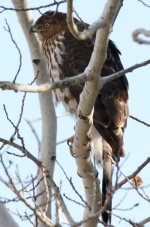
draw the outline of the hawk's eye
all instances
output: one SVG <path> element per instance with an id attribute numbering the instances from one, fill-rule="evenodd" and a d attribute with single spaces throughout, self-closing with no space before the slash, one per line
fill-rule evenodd
<path id="1" fill-rule="evenodd" d="M 49 27 L 49 23 L 45 23 L 44 27 L 45 25 L 45 28 L 47 28 Z"/>

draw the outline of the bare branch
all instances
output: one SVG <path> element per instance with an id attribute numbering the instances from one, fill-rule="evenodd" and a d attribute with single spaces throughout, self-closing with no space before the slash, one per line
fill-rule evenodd
<path id="1" fill-rule="evenodd" d="M 11 124 L 14 128 L 15 130 L 13 134 L 10 139 L 11 140 L 13 141 L 14 139 L 14 137 L 17 133 L 17 138 L 20 140 L 23 147 L 24 149 L 25 147 L 24 138 L 20 135 L 19 128 L 20 123 L 21 123 L 23 112 L 24 107 L 24 103 L 26 95 L 26 93 L 23 97 L 22 102 L 20 115 L 18 121 L 16 125 L 15 125 L 11 119 L 10 119 L 7 111 L 5 105 L 3 105 L 3 106 L 7 119 Z"/>
<path id="2" fill-rule="evenodd" d="M 56 162 L 59 166 L 63 172 L 66 178 L 70 184 L 73 190 L 76 194 L 81 200 L 84 204 L 90 208 L 90 207 L 86 202 L 81 195 L 77 190 L 74 184 L 73 183 L 72 179 L 70 177 L 70 180 L 65 171 L 59 162 L 56 160 Z"/>
<path id="3" fill-rule="evenodd" d="M 10 145 L 15 148 L 21 151 L 24 155 L 30 159 L 39 167 L 41 166 L 41 162 L 31 154 L 28 150 L 21 146 L 11 141 L 1 138 L 0 137 L 0 142 L 3 142 L 1 143 Z"/>
<path id="4" fill-rule="evenodd" d="M 67 3 L 67 23 L 70 31 L 74 37 L 80 40 L 84 40 L 93 37 L 94 33 L 95 34 L 98 29 L 102 28 L 107 25 L 108 21 L 104 18 L 106 17 L 99 17 L 99 19 L 90 25 L 89 26 L 88 28 L 83 30 L 82 32 L 78 30 L 78 28 L 74 21 L 73 15 L 72 15 L 74 10 L 73 9 L 73 2 L 72 0 L 68 0 Z M 120 10 L 120 9 L 123 4 L 123 0 L 119 2 L 118 7 L 114 16 L 114 18 L 112 24 L 114 24 L 116 18 Z"/>
<path id="5" fill-rule="evenodd" d="M 45 224 L 50 227 L 53 227 L 54 226 L 50 219 L 45 215 L 45 213 L 33 207 L 26 199 L 17 189 L 11 177 L 7 167 L 5 165 L 3 159 L 2 154 L 0 154 L 0 160 L 6 175 L 8 177 L 9 183 L 6 183 L 7 185 L 18 197 L 30 210 L 32 210 L 35 215 Z"/>
<path id="6" fill-rule="evenodd" d="M 10 90 L 19 91 L 23 92 L 24 91 L 36 93 L 38 92 L 40 93 L 47 92 L 53 90 L 57 88 L 62 88 L 73 85 L 80 84 L 84 83 L 87 77 L 87 80 L 90 80 L 91 78 L 89 75 L 88 79 L 86 73 L 83 73 L 76 76 L 70 77 L 72 78 L 64 79 L 64 80 L 51 83 L 52 82 L 47 82 L 40 85 L 36 86 L 27 85 L 7 82 L 1 82 L 0 80 L 0 88 L 4 90 L 6 89 Z"/>
<path id="7" fill-rule="evenodd" d="M 143 39 L 138 36 L 143 35 L 146 37 L 150 37 L 150 30 L 146 30 L 142 28 L 140 28 L 136 30 L 132 33 L 132 37 L 134 41 L 140 44 L 150 44 L 150 41 L 146 40 Z"/>
<path id="8" fill-rule="evenodd" d="M 123 180 L 116 185 L 115 184 L 115 188 L 112 190 L 116 190 L 120 188 L 125 184 L 131 179 L 135 177 L 145 166 L 149 164 L 150 160 L 150 157 L 148 157 L 147 160 L 142 163 L 133 173 L 128 176 Z"/>
<path id="9" fill-rule="evenodd" d="M 149 8 L 150 8 L 150 5 L 146 4 L 143 0 L 137 0 L 140 2 L 145 6 Z"/>
<path id="10" fill-rule="evenodd" d="M 62 144 L 68 141 L 68 138 L 57 142 L 56 144 L 57 146 Z"/>
<path id="11" fill-rule="evenodd" d="M 145 224 L 150 222 L 150 217 L 148 217 L 143 220 L 137 223 L 138 226 L 144 226 Z"/>
<path id="12" fill-rule="evenodd" d="M 67 0 L 67 23 L 70 31 L 74 37 L 80 40 L 84 40 L 90 38 L 95 34 L 97 30 L 105 26 L 107 21 L 102 17 L 101 17 L 95 22 L 88 27 L 88 29 L 84 29 L 81 33 L 78 29 L 77 25 L 75 23 L 72 15 L 73 11 L 73 1 L 71 0 Z"/>
<path id="13" fill-rule="evenodd" d="M 62 88 L 74 85 L 85 83 L 86 81 L 90 81 L 94 79 L 93 78 L 92 74 L 85 71 L 85 72 L 69 78 L 55 82 L 48 82 L 41 84 L 37 86 L 21 84 L 17 83 L 13 83 L 5 81 L 0 81 L 0 88 L 3 90 L 12 90 L 22 92 L 23 92 L 42 93 L 50 91 L 58 88 Z M 118 72 L 113 74 L 106 77 L 101 77 L 99 84 L 100 83 L 101 83 L 100 87 L 109 82 L 120 77 L 125 74 L 129 73 L 136 69 L 147 65 L 150 64 L 150 60 L 146 60 L 146 61 L 136 64 L 126 69 L 118 71 Z"/>
<path id="14" fill-rule="evenodd" d="M 57 186 L 53 180 L 49 175 L 46 175 L 48 184 L 49 185 L 53 188 L 54 192 L 57 194 L 57 198 L 59 201 L 59 203 L 61 207 L 62 211 L 66 217 L 68 221 L 71 226 L 76 223 L 71 216 L 69 210 L 67 208 L 62 196 L 61 195 L 59 188 Z"/>
<path id="15" fill-rule="evenodd" d="M 80 202 L 77 201 L 69 197 L 64 193 L 63 196 L 68 200 L 72 202 L 85 208 L 85 205 L 80 203 Z"/>
<path id="16" fill-rule="evenodd" d="M 51 7 L 56 5 L 58 9 L 58 7 L 59 5 L 67 2 L 65 1 L 67 0 L 58 1 L 58 2 L 55 0 L 54 1 L 54 2 L 50 4 L 40 6 L 36 7 L 32 7 L 28 8 L 24 7 L 26 8 L 20 8 L 14 7 L 16 8 L 2 6 L 1 4 L 0 9 L 0 13 L 1 13 L 5 11 L 14 11 L 19 12 L 28 11 L 32 11 L 36 10 L 39 11 L 41 9 Z"/>
<path id="17" fill-rule="evenodd" d="M 18 46 L 18 45 L 14 39 L 10 28 L 8 23 L 6 19 L 5 20 L 7 27 L 7 28 L 4 27 L 6 31 L 10 34 L 11 39 L 17 50 L 19 54 L 19 64 L 18 69 L 13 81 L 15 83 L 16 80 L 18 75 L 19 75 L 20 69 L 21 71 L 22 61 L 22 55 L 19 47 Z"/>
<path id="18" fill-rule="evenodd" d="M 33 134 L 35 137 L 38 144 L 38 149 L 40 154 L 41 146 L 41 142 L 37 133 L 32 124 L 32 122 L 26 119 L 27 124 L 28 124 L 31 129 L 31 130 L 33 133 Z"/>
<path id="19" fill-rule="evenodd" d="M 118 4 L 118 6 L 115 14 L 112 22 L 112 25 L 114 25 L 116 19 L 119 13 L 122 6 L 123 6 L 123 1 L 125 0 L 120 0 Z"/>
<path id="20" fill-rule="evenodd" d="M 40 161 L 34 156 L 26 149 L 22 148 L 20 145 L 16 144 L 13 142 L 0 138 L 0 142 L 5 143 L 3 144 L 8 144 L 14 147 L 19 150 L 24 154 L 30 159 L 40 168 L 42 167 L 42 169 L 44 168 L 44 170 L 43 169 L 42 172 L 44 171 L 46 177 L 46 184 L 48 187 L 52 187 L 54 191 L 57 195 L 57 197 L 59 201 L 60 205 L 62 209 L 62 211 L 66 217 L 69 223 L 75 224 L 75 222 L 71 216 L 66 206 L 62 196 L 61 195 L 59 188 L 57 186 L 50 175 L 49 176 L 49 171 L 46 169 L 45 169 L 44 164 Z M 27 205 L 26 202 L 25 204 Z"/>
<path id="21" fill-rule="evenodd" d="M 150 60 L 147 60 L 141 63 L 136 64 L 126 69 L 122 70 L 119 71 L 113 74 L 106 77 L 102 77 L 100 80 L 100 83 L 102 83 L 103 83 L 103 85 L 113 80 L 118 78 L 123 75 L 128 73 L 131 72 L 136 69 L 147 65 L 150 64 Z M 100 85 L 101 88 L 101 84 Z"/>
<path id="22" fill-rule="evenodd" d="M 134 120 L 148 127 L 150 127 L 150 124 L 147 123 L 131 115 L 129 117 Z"/>
<path id="23" fill-rule="evenodd" d="M 136 227 L 144 227 L 142 226 L 137 226 L 135 222 L 133 222 L 130 218 L 128 221 L 128 219 L 117 215 L 112 212 L 112 215 L 118 218 L 120 220 L 119 224 L 121 221 L 124 221 L 131 225 L 131 226 Z"/>

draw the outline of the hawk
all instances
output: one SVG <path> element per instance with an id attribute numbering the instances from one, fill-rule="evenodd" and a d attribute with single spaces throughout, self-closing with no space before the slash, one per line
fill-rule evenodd
<path id="1" fill-rule="evenodd" d="M 49 78 L 52 82 L 65 79 L 76 75 L 82 73 L 88 64 L 93 50 L 94 44 L 95 36 L 86 40 L 77 40 L 69 31 L 66 21 L 66 13 L 48 11 L 41 16 L 31 28 L 30 32 L 36 32 L 41 42 L 42 49 L 47 62 L 49 74 Z M 93 125 L 94 130 L 96 133 L 96 138 L 101 135 L 110 147 L 112 151 L 113 158 L 118 161 L 121 156 L 124 156 L 123 137 L 123 133 L 126 126 L 128 115 L 128 82 L 125 75 L 106 84 L 100 91 L 97 97 L 94 108 Z M 56 100 L 58 102 L 62 102 L 67 110 L 72 114 L 76 114 L 80 95 L 83 89 L 84 84 L 80 84 L 64 88 L 57 89 L 54 91 Z M 119 56 L 120 52 L 112 41 L 109 40 L 106 59 L 101 72 L 101 76 L 104 77 L 123 69 L 123 67 Z M 102 185 L 103 196 L 102 203 L 104 204 L 108 193 L 111 193 L 111 165 L 106 165 L 103 171 L 103 187 Z M 74 18 L 76 24 L 81 32 L 89 25 Z M 104 211 L 102 215 L 103 221 L 107 224 L 111 219 L 110 212 Z M 111 201 L 107 206 L 107 210 L 111 210 Z M 107 146 L 105 146 L 105 150 L 107 150 Z"/>

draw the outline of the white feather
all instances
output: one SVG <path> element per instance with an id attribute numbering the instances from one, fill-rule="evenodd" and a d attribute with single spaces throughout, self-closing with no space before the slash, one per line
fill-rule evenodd
<path id="1" fill-rule="evenodd" d="M 89 133 L 89 136 L 91 140 L 91 149 L 92 151 L 97 165 L 103 165 L 103 140 L 101 136 L 97 130 L 94 125 L 92 125 Z"/>

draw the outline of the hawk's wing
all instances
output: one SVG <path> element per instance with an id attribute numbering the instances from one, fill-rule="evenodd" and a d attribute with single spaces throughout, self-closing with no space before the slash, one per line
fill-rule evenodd
<path id="1" fill-rule="evenodd" d="M 83 72 L 88 64 L 93 50 L 93 44 L 91 40 L 89 40 L 81 41 L 74 38 L 69 31 L 67 31 L 64 36 L 64 41 L 65 51 L 64 55 L 62 55 L 63 62 L 62 67 L 62 72 L 64 75 L 64 77 L 69 77 L 74 76 Z M 79 104 L 79 94 L 82 92 L 83 88 L 83 84 L 79 85 L 73 86 L 70 87 L 70 92 L 72 95 L 77 101 Z M 69 39 L 69 43 L 68 41 Z"/>
<path id="2" fill-rule="evenodd" d="M 128 97 L 128 83 L 126 78 L 127 77 L 123 76 L 105 85 L 98 95 L 96 101 L 95 105 L 94 118 L 94 124 L 100 133 L 104 138 L 113 148 L 116 155 L 120 148 L 120 153 L 123 145 L 122 136 L 123 138 L 122 131 L 126 125 L 128 114 L 128 103 L 127 105 Z M 62 68 L 62 72 L 64 75 L 64 77 L 70 77 L 82 73 L 88 64 L 93 50 L 93 40 L 87 40 L 81 41 L 77 40 L 73 37 L 69 31 L 66 31 L 64 38 L 65 53 L 62 57 L 63 61 Z M 106 61 L 105 62 L 101 74 L 102 76 L 106 76 L 123 69 L 119 56 L 119 52 L 120 53 L 111 40 L 109 42 Z M 79 102 L 79 95 L 82 91 L 83 88 L 83 84 L 79 85 L 69 87 L 71 95 Z"/>
<path id="3" fill-rule="evenodd" d="M 95 106 L 94 119 L 94 123 L 99 132 L 110 145 L 112 148 L 115 155 L 119 156 L 123 156 L 123 132 L 126 125 L 127 120 L 128 116 L 128 83 L 124 74 L 123 76 L 118 79 L 112 81 L 104 86 L 100 92 L 96 100 Z M 123 69 L 119 56 L 119 52 L 115 45 L 110 40 L 107 54 L 107 58 L 104 64 L 102 72 L 102 76 L 106 76 L 113 73 Z"/>

